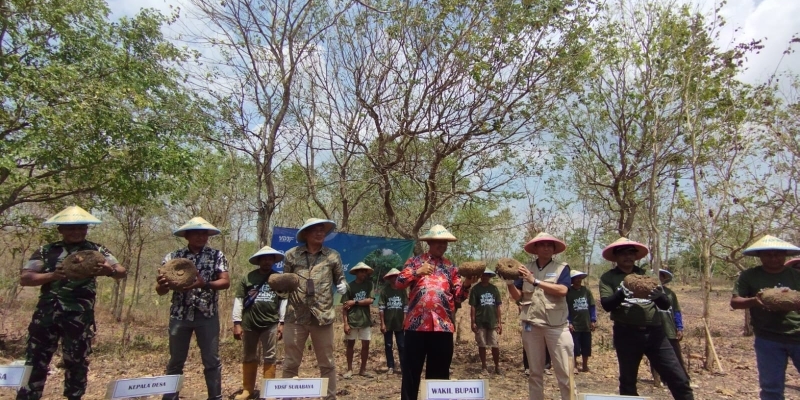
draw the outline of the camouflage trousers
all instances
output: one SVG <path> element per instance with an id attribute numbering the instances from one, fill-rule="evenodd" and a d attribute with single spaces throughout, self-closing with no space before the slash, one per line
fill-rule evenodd
<path id="1" fill-rule="evenodd" d="M 37 400 L 41 398 L 47 377 L 50 362 L 60 339 L 62 347 L 62 356 L 65 373 L 63 396 L 69 399 L 79 399 L 85 394 L 89 362 L 88 357 L 91 353 L 91 342 L 94 335 L 94 310 L 83 312 L 67 312 L 51 309 L 45 309 L 40 307 L 34 312 L 33 317 L 28 329 L 29 334 L 26 352 L 26 365 L 33 366 L 32 371 L 27 385 L 20 388 L 16 398 L 20 400 Z"/>

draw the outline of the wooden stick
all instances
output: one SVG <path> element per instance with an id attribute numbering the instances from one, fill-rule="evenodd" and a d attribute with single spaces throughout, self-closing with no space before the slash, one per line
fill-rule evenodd
<path id="1" fill-rule="evenodd" d="M 576 367 L 574 354 L 570 354 L 569 382 L 570 392 L 570 400 L 576 400 L 576 388 L 574 380 L 575 369 Z"/>
<path id="2" fill-rule="evenodd" d="M 711 351 L 720 373 L 724 373 L 721 363 L 717 355 L 713 342 L 708 324 L 706 319 L 702 318 L 705 330 L 706 335 L 706 339 L 710 345 Z"/>

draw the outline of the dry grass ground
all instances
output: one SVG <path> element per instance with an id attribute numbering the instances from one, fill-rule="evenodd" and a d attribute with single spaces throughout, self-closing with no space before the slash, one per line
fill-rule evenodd
<path id="1" fill-rule="evenodd" d="M 725 374 L 711 373 L 703 370 L 703 329 L 701 319 L 700 289 L 682 286 L 674 286 L 683 307 L 686 329 L 683 350 L 688 361 L 697 399 L 758 399 L 757 375 L 751 338 L 741 336 L 743 312 L 728 309 L 729 291 L 726 286 L 713 293 L 710 323 L 717 351 Z M 98 330 L 92 358 L 88 392 L 84 399 L 102 399 L 107 382 L 117 379 L 161 374 L 168 359 L 166 327 L 167 323 L 163 305 L 152 310 L 139 310 L 136 321 L 132 323 L 122 352 L 122 324 L 114 321 L 101 303 L 98 312 Z M 526 379 L 522 374 L 519 329 L 514 323 L 517 313 L 515 308 L 505 307 L 507 327 L 501 338 L 501 366 L 506 374 L 489 378 L 490 399 L 527 399 Z M 617 371 L 615 353 L 611 346 L 610 325 L 607 314 L 599 310 L 599 327 L 594 337 L 594 354 L 590 361 L 591 372 L 575 375 L 579 392 L 615 393 L 617 389 Z M 339 379 L 340 399 L 399 399 L 400 376 L 385 374 L 382 336 L 374 327 L 369 366 L 376 372 L 376 379 L 355 378 L 349 380 Z M 0 351 L 1 362 L 21 358 L 24 352 L 25 329 L 32 311 L 34 296 L 29 292 L 14 308 L 3 310 L 4 346 Z M 457 316 L 461 323 L 460 342 L 456 344 L 453 366 L 455 379 L 477 378 L 480 367 L 472 335 L 464 321 L 469 313 L 462 309 Z M 240 345 L 227 332 L 222 335 L 221 353 L 223 360 L 223 387 L 226 398 L 233 395 L 240 387 Z M 185 370 L 185 387 L 181 397 L 187 399 L 204 399 L 204 384 L 199 353 L 193 345 Z M 660 399 L 672 398 L 666 389 L 653 387 L 648 365 L 644 361 L 640 370 L 639 395 Z M 57 368 L 59 359 L 57 355 L 53 361 L 44 399 L 59 399 L 62 388 L 63 370 Z M 800 399 L 800 375 L 791 366 L 787 374 L 786 399 Z M 316 372 L 313 356 L 307 352 L 301 370 L 301 376 L 312 377 Z M 345 363 L 341 329 L 337 329 L 337 355 L 340 376 L 344 369 Z M 558 398 L 554 376 L 545 376 L 546 398 Z M 14 398 L 11 389 L 0 389 L 0 399 Z M 592 282 L 590 286 L 596 292 L 596 283 Z"/>

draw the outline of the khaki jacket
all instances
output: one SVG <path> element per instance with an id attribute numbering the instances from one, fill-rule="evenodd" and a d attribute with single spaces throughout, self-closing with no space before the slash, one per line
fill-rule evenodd
<path id="1" fill-rule="evenodd" d="M 300 287 L 289 295 L 285 318 L 285 322 L 303 325 L 327 325 L 333 323 L 336 317 L 334 310 L 333 299 L 335 286 L 345 280 L 341 258 L 338 252 L 330 248 L 323 246 L 319 253 L 311 255 L 304 244 L 291 249 L 286 252 L 284 262 L 284 272 L 295 273 L 301 277 Z M 307 293 L 307 286 L 309 278 L 314 286 L 314 294 Z"/>
<path id="2" fill-rule="evenodd" d="M 521 309 L 520 320 L 532 323 L 532 325 L 554 327 L 564 327 L 568 322 L 568 315 L 569 313 L 566 298 L 547 294 L 542 289 L 526 281 L 523 281 L 522 296 L 520 300 Z M 559 277 L 568 264 L 552 261 L 540 271 L 534 262 L 527 266 L 536 279 L 545 282 L 556 284 Z"/>

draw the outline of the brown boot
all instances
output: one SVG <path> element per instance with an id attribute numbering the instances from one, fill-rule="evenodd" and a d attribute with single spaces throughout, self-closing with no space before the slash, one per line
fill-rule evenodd
<path id="1" fill-rule="evenodd" d="M 258 362 L 252 363 L 242 363 L 242 370 L 243 388 L 242 393 L 236 396 L 233 400 L 245 400 L 250 399 L 254 395 L 254 391 L 257 374 L 258 366 Z"/>
<path id="2" fill-rule="evenodd" d="M 265 362 L 263 366 L 262 373 L 264 379 L 275 379 L 276 375 L 276 365 L 274 364 L 270 364 Z"/>

